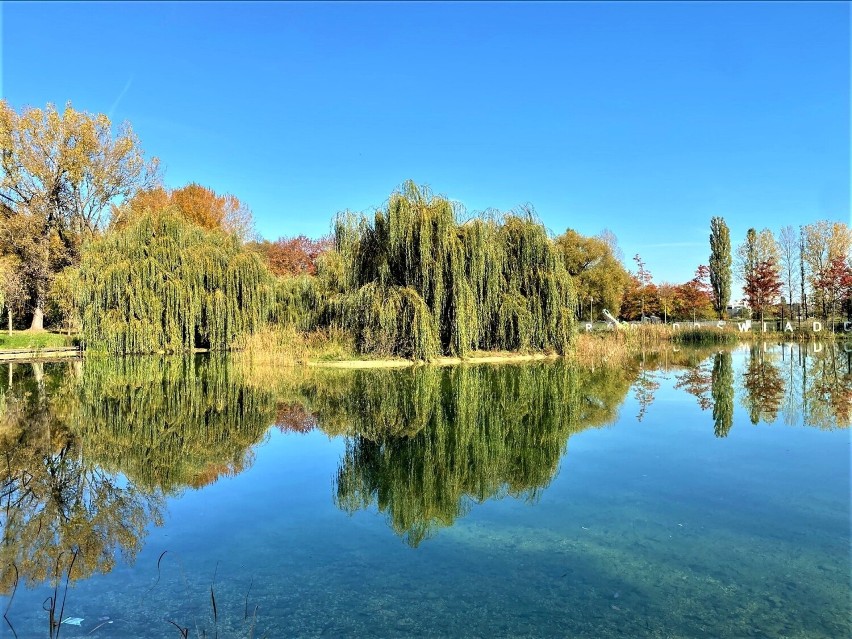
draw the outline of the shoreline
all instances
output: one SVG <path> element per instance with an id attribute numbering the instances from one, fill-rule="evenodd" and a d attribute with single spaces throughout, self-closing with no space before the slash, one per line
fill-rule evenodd
<path id="1" fill-rule="evenodd" d="M 558 359 L 564 357 L 563 355 L 538 353 L 534 354 L 508 354 L 483 355 L 464 358 L 454 357 L 441 357 L 429 362 L 423 361 L 401 359 L 347 360 L 310 360 L 306 363 L 306 367 L 317 368 L 328 368 L 351 369 L 362 368 L 366 369 L 373 368 L 404 368 L 414 366 L 450 366 L 462 364 L 505 363 L 511 363 L 529 361 L 537 361 Z"/>
<path id="2" fill-rule="evenodd" d="M 77 347 L 47 347 L 49 348 L 26 349 L 0 349 L 0 362 L 20 360 L 23 359 L 29 361 L 61 359 L 77 357 L 82 357 L 84 352 Z"/>
<path id="3" fill-rule="evenodd" d="M 395 358 L 323 360 L 310 359 L 302 362 L 291 362 L 295 366 L 303 366 L 311 368 L 364 369 L 382 368 L 387 369 L 417 366 L 449 366 L 463 364 L 492 364 L 552 360 L 571 356 L 571 354 L 498 352 L 477 354 L 469 357 L 441 357 L 428 361 Z M 803 343 L 851 341 L 852 333 L 792 334 L 774 331 L 760 332 L 729 332 L 737 338 L 728 345 L 743 344 L 752 344 L 763 341 Z M 87 353 L 77 346 L 22 349 L 0 349 L 0 362 L 23 360 L 30 361 L 46 361 L 79 357 L 83 358 Z M 579 332 L 578 337 L 602 345 L 607 343 L 617 344 L 619 340 L 610 338 L 617 336 L 640 335 L 628 330 L 622 332 L 600 331 Z M 655 340 L 657 347 L 667 343 L 680 347 L 692 345 L 687 343 L 678 343 L 671 339 L 671 334 Z M 209 353 L 208 349 L 195 348 L 191 353 Z M 628 350 L 635 348 L 637 344 L 627 346 Z M 162 351 L 156 355 L 165 355 Z M 98 352 L 98 356 L 106 355 Z"/>

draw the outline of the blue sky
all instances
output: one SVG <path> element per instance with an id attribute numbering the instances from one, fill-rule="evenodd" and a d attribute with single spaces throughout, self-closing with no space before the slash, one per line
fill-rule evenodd
<path id="1" fill-rule="evenodd" d="M 750 226 L 773 229 L 825 219 L 850 222 L 850 5 L 846 3 L 188 3 L 7 3 L 2 4 L 2 94 L 16 108 L 71 101 L 76 108 L 131 122 L 147 153 L 161 158 L 167 187 L 194 181 L 236 195 L 251 207 L 262 236 L 327 234 L 335 211 L 376 208 L 403 180 L 412 179 L 463 203 L 469 211 L 532 204 L 545 225 L 557 235 L 570 227 L 590 236 L 607 227 L 617 235 L 629 268 L 633 254 L 641 253 L 656 282 L 689 280 L 698 264 L 707 262 L 710 217 L 724 216 L 736 246 Z"/>

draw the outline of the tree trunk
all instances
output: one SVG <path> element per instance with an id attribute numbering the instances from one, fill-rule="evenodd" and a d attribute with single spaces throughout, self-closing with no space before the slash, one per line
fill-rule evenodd
<path id="1" fill-rule="evenodd" d="M 11 309 L 8 309 L 8 334 L 12 336 L 13 326 L 13 322 L 12 313 Z"/>
<path id="2" fill-rule="evenodd" d="M 33 313 L 32 324 L 31 322 L 30 330 L 35 331 L 40 331 L 44 330 L 43 322 L 44 318 L 43 305 L 43 300 L 38 299 L 36 306 Z"/>

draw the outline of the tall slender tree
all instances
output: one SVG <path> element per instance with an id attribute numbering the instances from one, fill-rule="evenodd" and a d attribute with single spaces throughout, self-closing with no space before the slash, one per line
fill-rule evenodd
<path id="1" fill-rule="evenodd" d="M 799 280 L 801 291 L 801 310 L 799 323 L 801 323 L 801 317 L 808 318 L 808 299 L 806 295 L 806 272 L 804 227 L 800 225 L 798 243 L 800 275 Z"/>
<path id="2" fill-rule="evenodd" d="M 780 255 L 780 262 L 781 272 L 788 295 L 787 301 L 790 309 L 790 314 L 792 317 L 792 311 L 794 292 L 796 286 L 797 280 L 796 256 L 798 244 L 798 238 L 794 226 L 785 226 L 780 230 L 778 244 Z"/>
<path id="3" fill-rule="evenodd" d="M 720 319 L 724 317 L 725 310 L 730 299 L 731 289 L 731 262 L 732 264 L 729 230 L 722 217 L 713 217 L 711 221 L 709 270 L 714 309 L 718 314 Z"/>

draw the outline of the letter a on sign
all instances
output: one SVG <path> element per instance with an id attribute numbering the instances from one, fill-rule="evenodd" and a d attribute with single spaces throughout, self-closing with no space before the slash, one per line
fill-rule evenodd
<path id="1" fill-rule="evenodd" d="M 785 325 L 784 329 L 785 333 L 787 331 L 793 332 L 793 328 L 790 322 L 788 321 Z"/>

